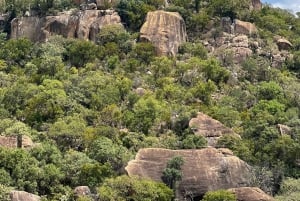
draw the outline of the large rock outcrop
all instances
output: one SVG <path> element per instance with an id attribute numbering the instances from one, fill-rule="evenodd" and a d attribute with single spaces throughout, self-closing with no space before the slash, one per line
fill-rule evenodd
<path id="1" fill-rule="evenodd" d="M 178 51 L 179 45 L 186 41 L 187 36 L 185 23 L 183 19 L 178 12 L 168 12 L 159 10 L 159 11 L 148 12 L 146 20 L 142 27 L 140 31 L 140 36 L 141 40 L 151 42 L 156 48 L 158 55 L 170 55 L 175 56 Z"/>
<path id="2" fill-rule="evenodd" d="M 182 166 L 182 180 L 178 182 L 176 189 L 176 195 L 179 200 L 183 200 L 188 191 L 195 197 L 201 197 L 208 191 L 241 187 L 249 185 L 250 170 L 248 165 L 237 157 L 232 155 L 231 151 L 227 149 L 222 149 L 208 148 L 197 150 L 173 150 L 154 148 L 150 148 L 146 149 L 141 149 L 137 154 L 135 160 L 130 161 L 125 169 L 129 176 L 140 176 L 146 178 L 150 178 L 156 181 L 162 181 L 161 179 L 162 173 L 168 162 L 173 156 L 181 156 L 185 162 Z"/>
<path id="3" fill-rule="evenodd" d="M 16 18 L 11 21 L 11 31 L 10 38 L 17 39 L 15 38 L 20 38 L 24 37 L 29 39 L 34 42 L 43 40 L 46 37 L 41 29 L 46 21 L 45 18 L 41 18 L 37 16 L 32 16 L 30 17 L 24 17 Z"/>
<path id="4" fill-rule="evenodd" d="M 77 14 L 73 15 L 71 11 L 67 11 L 69 12 L 63 12 L 56 16 L 48 16 L 45 18 L 45 22 L 40 29 L 39 32 L 41 32 L 45 35 L 39 40 L 35 40 L 37 41 L 46 40 L 52 35 L 61 35 L 67 38 L 73 38 L 76 36 L 76 32 L 79 21 L 79 17 Z"/>
<path id="5" fill-rule="evenodd" d="M 63 12 L 56 16 L 49 16 L 41 18 L 37 17 L 26 17 L 16 18 L 12 21 L 11 26 L 11 38 L 20 38 L 24 37 L 29 39 L 35 42 L 41 41 L 45 41 L 52 35 L 61 35 L 67 38 L 76 38 L 95 41 L 97 35 L 103 26 L 115 24 L 122 26 L 120 17 L 115 11 L 111 10 L 91 10 L 79 11 L 75 12 L 71 10 L 69 11 Z"/>
<path id="6" fill-rule="evenodd" d="M 236 188 L 230 189 L 228 190 L 234 193 L 235 195 L 236 193 L 237 201 L 275 201 L 275 199 L 264 192 L 260 189 L 255 187 L 242 187 L 240 188 Z"/>
<path id="7" fill-rule="evenodd" d="M 12 148 L 17 148 L 17 137 L 15 136 L 0 136 L 0 148 L 1 146 L 5 147 Z M 26 136 L 22 136 L 22 148 L 30 148 L 34 146 L 34 144 L 30 137 Z"/>
<path id="8" fill-rule="evenodd" d="M 255 25 L 249 22 L 247 22 L 236 19 L 234 22 L 234 33 L 237 34 L 241 34 L 250 35 L 250 36 L 254 35 L 258 33 L 258 31 Z"/>
<path id="9" fill-rule="evenodd" d="M 224 135 L 228 135 L 227 134 L 239 136 L 234 131 L 229 128 L 225 126 L 220 122 L 203 113 L 199 112 L 196 118 L 192 118 L 189 122 L 189 126 L 193 131 L 196 135 L 201 135 L 207 139 L 209 147 L 210 146 L 215 146 L 218 139 Z"/>
<path id="10" fill-rule="evenodd" d="M 284 38 L 279 38 L 276 42 L 276 43 L 278 47 L 279 51 L 286 50 L 290 50 L 293 46 L 291 43 L 291 42 Z"/>
<path id="11" fill-rule="evenodd" d="M 41 197 L 33 194 L 28 193 L 24 191 L 12 191 L 10 194 L 11 201 L 40 201 L 41 199 Z"/>

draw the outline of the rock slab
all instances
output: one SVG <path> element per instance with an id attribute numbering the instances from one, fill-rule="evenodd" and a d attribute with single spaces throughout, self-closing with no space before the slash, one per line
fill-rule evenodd
<path id="1" fill-rule="evenodd" d="M 122 26 L 120 17 L 116 11 L 110 10 L 92 10 L 76 11 L 69 10 L 71 11 L 62 12 L 55 16 L 48 16 L 40 18 L 36 16 L 28 17 L 15 18 L 11 23 L 11 33 L 10 38 L 16 39 L 24 37 L 29 39 L 34 42 L 47 41 L 48 38 L 53 35 L 61 35 L 67 38 L 79 38 L 79 39 L 96 41 L 96 36 L 100 31 L 103 26 L 115 24 Z"/>
<path id="2" fill-rule="evenodd" d="M 178 51 L 178 46 L 187 40 L 186 28 L 185 23 L 183 19 L 178 12 L 168 12 L 159 10 L 159 11 L 148 12 L 146 20 L 142 27 L 140 31 L 140 37 L 142 41 L 147 41 L 152 43 L 156 48 L 158 55 L 163 56 L 161 55 L 175 56 Z"/>
<path id="3" fill-rule="evenodd" d="M 17 137 L 15 136 L 0 136 L 0 147 L 3 146 L 3 147 L 12 148 L 17 148 Z M 30 137 L 26 136 L 22 136 L 22 148 L 30 148 L 34 146 L 34 144 L 31 139 Z"/>
<path id="4" fill-rule="evenodd" d="M 189 126 L 193 131 L 196 135 L 201 135 L 207 139 L 208 143 L 209 146 L 213 146 L 213 148 L 216 144 L 218 139 L 224 135 L 230 134 L 231 135 L 235 135 L 239 136 L 234 131 L 229 128 L 225 126 L 220 122 L 203 113 L 199 112 L 196 118 L 192 118 L 189 122 Z"/>
<path id="5" fill-rule="evenodd" d="M 28 193 L 24 191 L 12 191 L 10 194 L 11 201 L 40 201 L 41 199 L 41 197 L 33 194 Z"/>
<path id="6" fill-rule="evenodd" d="M 235 34 L 241 34 L 250 35 L 250 36 L 254 35 L 258 33 L 258 31 L 255 25 L 249 22 L 247 22 L 236 19 L 234 22 L 234 28 Z"/>
<path id="7" fill-rule="evenodd" d="M 161 182 L 162 173 L 167 164 L 167 162 L 175 156 L 182 156 L 184 163 L 182 167 L 182 180 L 178 182 L 176 189 L 176 197 L 180 200 L 184 200 L 186 193 L 191 192 L 194 197 L 201 197 L 208 191 L 241 187 L 248 186 L 251 173 L 250 172 L 250 168 L 246 163 L 235 156 L 233 156 L 231 151 L 227 149 L 222 149 L 208 148 L 197 150 L 173 150 L 154 148 L 149 148 L 145 149 L 141 149 L 137 154 L 135 160 L 130 161 L 125 169 L 129 176 L 139 176 Z"/>
<path id="8" fill-rule="evenodd" d="M 237 197 L 237 201 L 275 201 L 275 199 L 264 192 L 260 189 L 255 187 L 240 187 L 242 188 L 237 188 L 229 189 L 229 191 L 233 192 L 236 196 Z"/>

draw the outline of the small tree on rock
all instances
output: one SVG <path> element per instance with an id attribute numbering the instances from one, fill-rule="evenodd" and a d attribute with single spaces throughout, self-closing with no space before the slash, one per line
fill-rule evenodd
<path id="1" fill-rule="evenodd" d="M 168 161 L 167 166 L 163 171 L 162 179 L 165 184 L 170 188 L 174 190 L 176 182 L 181 180 L 182 178 L 181 166 L 184 164 L 184 161 L 182 157 L 180 156 L 176 156 L 174 157 Z"/>

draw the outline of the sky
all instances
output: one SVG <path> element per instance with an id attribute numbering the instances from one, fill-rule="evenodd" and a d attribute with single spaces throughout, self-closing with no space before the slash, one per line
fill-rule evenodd
<path id="1" fill-rule="evenodd" d="M 272 7 L 279 7 L 281 8 L 290 10 L 295 13 L 300 11 L 300 0 L 260 0 L 264 3 L 268 3 L 272 5 L 274 6 Z"/>

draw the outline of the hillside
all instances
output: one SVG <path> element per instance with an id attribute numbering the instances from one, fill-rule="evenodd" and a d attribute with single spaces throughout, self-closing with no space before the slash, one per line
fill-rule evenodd
<path id="1" fill-rule="evenodd" d="M 169 201 L 173 200 L 206 201 L 220 200 L 267 201 L 282 201 L 299 200 L 300 148 L 300 19 L 287 11 L 263 4 L 258 0 L 48 0 L 0 0 L 0 201 L 74 201 Z"/>

